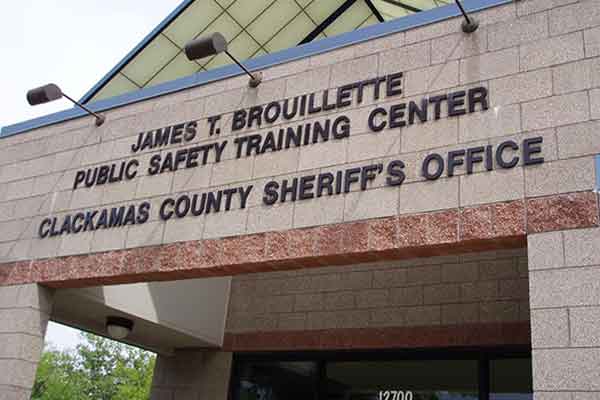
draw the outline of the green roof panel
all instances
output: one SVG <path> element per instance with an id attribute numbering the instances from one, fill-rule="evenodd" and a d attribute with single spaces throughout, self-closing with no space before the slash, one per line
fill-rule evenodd
<path id="1" fill-rule="evenodd" d="M 221 32 L 228 40 L 230 53 L 242 61 L 295 46 L 306 40 L 317 40 L 355 30 L 380 22 L 369 6 L 369 2 L 376 8 L 385 21 L 397 18 L 416 12 L 448 4 L 453 0 L 192 0 L 180 7 L 164 26 L 132 56 L 108 78 L 103 80 L 103 85 L 90 95 L 91 101 L 100 100 L 187 76 L 198 72 L 231 64 L 232 60 L 224 54 L 210 57 L 202 60 L 188 61 L 182 49 L 188 41 L 213 32 Z"/>

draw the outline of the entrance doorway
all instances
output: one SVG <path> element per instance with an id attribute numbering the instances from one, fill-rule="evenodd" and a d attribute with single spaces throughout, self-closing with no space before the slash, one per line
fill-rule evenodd
<path id="1" fill-rule="evenodd" d="M 528 350 L 494 351 L 477 350 L 463 351 L 426 351 L 418 352 L 367 352 L 271 354 L 235 355 L 230 400 L 529 400 L 533 398 L 532 387 L 531 356 Z"/>

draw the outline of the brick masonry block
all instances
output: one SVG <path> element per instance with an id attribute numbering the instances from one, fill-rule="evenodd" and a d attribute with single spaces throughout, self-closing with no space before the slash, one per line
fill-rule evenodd
<path id="1" fill-rule="evenodd" d="M 403 286 L 407 281 L 407 270 L 403 268 L 395 268 L 379 271 L 373 271 L 373 288 L 383 288 L 399 286 Z"/>
<path id="2" fill-rule="evenodd" d="M 406 326 L 424 326 L 441 325 L 441 306 L 437 305 L 431 305 L 427 306 L 411 307 L 406 310 Z"/>
<path id="3" fill-rule="evenodd" d="M 435 284 L 441 282 L 441 265 L 435 265 L 431 266 L 421 266 L 407 269 L 407 283 L 410 285 Z"/>
<path id="4" fill-rule="evenodd" d="M 600 328 L 600 307 L 577 307 L 570 309 L 570 321 L 571 339 L 573 347 L 600 347 L 600 338 L 597 333 Z"/>
<path id="5" fill-rule="evenodd" d="M 498 106 L 529 101 L 545 97 L 552 95 L 552 70 L 547 68 L 543 69 L 521 73 L 507 77 L 500 78 L 490 81 L 490 95 L 493 101 L 492 106 Z"/>
<path id="6" fill-rule="evenodd" d="M 373 349 L 399 347 L 410 348 L 462 346 L 472 346 L 512 344 L 526 344 L 529 340 L 529 324 L 520 322 L 512 323 L 470 324 L 415 327 L 386 327 L 343 329 L 325 329 L 310 331 L 258 332 L 226 335 L 227 350 L 236 351 L 312 350 L 327 349 Z"/>
<path id="7" fill-rule="evenodd" d="M 557 66 L 553 68 L 553 80 L 554 94 L 561 94 L 589 89 L 600 85 L 600 58 L 588 59 Z"/>
<path id="8" fill-rule="evenodd" d="M 600 25 L 600 11 L 598 7 L 598 3 L 594 0 L 587 0 L 574 4 L 550 10 L 549 17 L 550 35 L 558 35 Z"/>
<path id="9" fill-rule="evenodd" d="M 493 25 L 488 28 L 488 46 L 491 51 L 503 48 L 521 45 L 528 42 L 533 42 L 548 37 L 548 17 L 547 13 L 537 13 Z"/>
<path id="10" fill-rule="evenodd" d="M 488 47 L 488 40 L 487 29 L 482 29 L 473 33 L 473 35 L 465 35 L 458 33 L 447 35 L 431 42 L 432 46 L 432 64 L 443 63 L 448 61 L 462 58 L 482 53 L 486 51 Z"/>
<path id="11" fill-rule="evenodd" d="M 446 304 L 442 305 L 442 325 L 455 324 L 462 324 L 475 323 L 479 322 L 479 304 L 474 303 L 470 304 Z"/>
<path id="12" fill-rule="evenodd" d="M 457 212 L 453 211 L 444 211 L 435 213 L 412 216 L 402 216 L 398 218 L 399 246 L 404 247 L 419 245 L 425 245 L 428 243 L 453 243 L 458 241 L 458 230 L 459 216 Z"/>
<path id="13" fill-rule="evenodd" d="M 495 137 L 505 136 L 517 133 L 521 130 L 521 113 L 518 105 L 510 105 L 502 107 L 497 107 L 491 110 L 481 113 L 463 115 L 459 119 L 459 138 L 461 143 Z"/>
<path id="14" fill-rule="evenodd" d="M 547 349 L 533 350 L 534 391 L 600 391 L 600 349 L 596 348 L 590 349 Z"/>
<path id="15" fill-rule="evenodd" d="M 456 208 L 459 203 L 459 189 L 458 180 L 454 179 L 441 179 L 434 182 L 418 182 L 410 184 L 405 184 L 400 187 L 400 214 L 406 214 Z"/>
<path id="16" fill-rule="evenodd" d="M 400 190 L 396 188 L 389 188 L 378 188 L 365 191 L 351 192 L 346 195 L 344 209 L 344 221 L 351 221 L 368 219 L 396 215 L 400 201 Z"/>
<path id="17" fill-rule="evenodd" d="M 589 92 L 590 100 L 591 118 L 596 119 L 600 119 L 600 89 L 594 89 L 590 91 Z"/>
<path id="18" fill-rule="evenodd" d="M 600 27 L 595 28 L 584 31 L 584 37 L 585 53 L 586 57 L 594 57 L 600 55 Z"/>
<path id="19" fill-rule="evenodd" d="M 564 259 L 563 240 L 563 234 L 560 232 L 547 232 L 545 233 L 528 235 L 528 258 L 529 270 L 556 268 L 563 267 L 565 263 Z"/>
<path id="20" fill-rule="evenodd" d="M 515 299 L 528 301 L 528 294 L 529 290 L 528 285 L 528 279 L 505 279 L 499 281 L 499 299 L 513 300 Z"/>
<path id="21" fill-rule="evenodd" d="M 493 280 L 491 281 L 485 281 L 462 283 L 461 286 L 461 302 L 468 302 L 491 301 L 497 300 L 499 298 L 498 291 L 498 281 Z"/>
<path id="22" fill-rule="evenodd" d="M 532 347 L 535 349 L 548 348 L 567 347 L 570 345 L 569 332 L 569 316 L 566 308 L 554 309 L 535 309 L 531 311 L 532 341 Z"/>
<path id="23" fill-rule="evenodd" d="M 600 127 L 600 121 L 591 121 L 562 127 L 557 129 L 557 135 L 559 158 L 572 158 L 585 155 L 591 155 L 600 153 L 600 138 L 596 133 Z"/>
<path id="24" fill-rule="evenodd" d="M 599 267 L 579 267 L 574 268 L 554 270 L 534 271 L 530 273 L 530 303 L 532 309 L 541 308 L 593 305 L 600 305 L 600 282 L 597 278 L 599 271 Z"/>
<path id="25" fill-rule="evenodd" d="M 430 65 L 431 61 L 431 46 L 430 42 L 424 42 L 406 46 L 400 48 L 387 51 L 380 55 L 381 65 L 379 69 L 380 74 L 387 74 L 402 71 L 406 71 L 424 67 Z"/>
<path id="26" fill-rule="evenodd" d="M 515 168 L 510 170 L 497 170 L 486 173 L 482 173 L 460 176 L 460 198 L 461 206 L 470 206 L 478 204 L 492 203 L 520 199 L 524 197 L 524 181 L 523 170 L 519 168 Z"/>
<path id="27" fill-rule="evenodd" d="M 359 81 L 365 79 L 374 78 L 377 76 L 378 68 L 378 59 L 377 55 L 372 55 L 332 65 L 331 78 L 331 85 L 334 87 L 338 87 L 348 83 Z M 402 71 L 402 69 L 398 69 L 393 72 Z"/>
<path id="28" fill-rule="evenodd" d="M 466 58 L 460 60 L 460 83 L 462 84 L 486 80 L 514 74 L 518 72 L 519 68 L 519 53 L 518 48 L 509 48 L 506 49 Z"/>
<path id="29" fill-rule="evenodd" d="M 356 293 L 356 304 L 357 308 L 382 308 L 388 306 L 390 301 L 389 291 L 385 289 L 374 289 L 370 290 L 362 291 Z"/>
<path id="30" fill-rule="evenodd" d="M 285 93 L 286 97 L 292 97 L 315 91 L 322 90 L 329 87 L 330 75 L 331 66 L 323 66 L 325 67 L 316 68 L 294 76 L 287 78 L 286 83 L 286 89 Z"/>
<path id="31" fill-rule="evenodd" d="M 454 303 L 460 300 L 460 286 L 457 284 L 442 284 L 440 285 L 426 286 L 424 289 L 424 304 L 439 304 Z"/>
<path id="32" fill-rule="evenodd" d="M 473 281 L 478 279 L 478 264 L 474 262 L 465 262 L 467 263 L 445 264 L 442 265 L 442 282 L 466 282 Z"/>
<path id="33" fill-rule="evenodd" d="M 536 13 L 569 4 L 578 2 L 580 0 L 528 0 L 528 1 L 517 2 L 517 11 L 518 15 L 526 15 Z"/>
<path id="34" fill-rule="evenodd" d="M 582 59 L 584 55 L 583 36 L 582 32 L 576 32 L 566 35 L 553 37 L 520 46 L 520 67 L 521 71 L 527 71 Z"/>
<path id="35" fill-rule="evenodd" d="M 438 91 L 459 85 L 459 60 L 454 60 L 443 63 L 406 72 L 405 85 L 405 93 L 409 96 L 431 92 Z"/>
<path id="36" fill-rule="evenodd" d="M 534 233 L 564 229 L 580 228 L 598 225 L 599 222 L 598 217 L 599 214 L 597 196 L 594 192 L 581 192 L 577 193 L 554 196 L 547 198 L 536 198 L 527 200 L 527 232 Z"/>
<path id="37" fill-rule="evenodd" d="M 496 322 L 517 321 L 520 319 L 519 310 L 519 302 L 513 301 L 496 301 L 498 302 L 480 303 L 480 322 Z"/>
<path id="38" fill-rule="evenodd" d="M 450 252 L 476 251 L 520 247 L 525 244 L 524 220 L 527 211 L 530 231 L 559 230 L 564 226 L 584 228 L 598 225 L 597 218 L 586 218 L 591 214 L 583 212 L 579 208 L 588 207 L 595 195 L 590 192 L 561 196 L 551 196 L 526 202 L 520 200 L 472 207 L 463 211 L 453 210 L 382 218 L 355 223 L 264 233 L 264 247 L 259 246 L 261 256 L 241 254 L 235 250 L 236 243 L 245 243 L 257 235 L 234 235 L 228 238 L 208 239 L 85 255 L 36 260 L 32 262 L 5 264 L 0 269 L 0 277 L 3 285 L 31 282 L 40 282 L 57 287 L 71 287 L 112 283 L 136 282 L 140 280 L 195 278 L 210 276 L 233 275 L 250 272 L 270 271 L 275 269 L 306 268 L 327 265 L 342 265 L 385 260 L 446 255 Z M 562 203 L 569 204 L 569 214 L 579 216 L 557 220 L 551 209 Z M 146 255 L 152 255 L 150 262 L 137 262 L 145 259 Z M 477 227 L 468 231 L 467 226 Z"/>
<path id="39" fill-rule="evenodd" d="M 514 258 L 501 258 L 503 259 L 487 260 L 479 262 L 479 278 L 482 280 L 486 280 L 509 279 L 518 277 L 517 260 Z"/>
<path id="40" fill-rule="evenodd" d="M 589 229 L 573 230 L 564 232 L 565 262 L 567 266 L 581 266 L 600 265 L 600 229 L 595 228 L 593 229 Z"/>
<path id="41" fill-rule="evenodd" d="M 522 127 L 525 130 L 533 130 L 572 124 L 585 121 L 589 119 L 589 102 L 587 92 L 577 92 L 570 94 L 546 98 L 522 104 L 522 116 L 523 114 Z"/>

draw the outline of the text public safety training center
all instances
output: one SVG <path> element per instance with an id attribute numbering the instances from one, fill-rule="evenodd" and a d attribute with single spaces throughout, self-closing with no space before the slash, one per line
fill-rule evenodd
<path id="1" fill-rule="evenodd" d="M 79 107 L 2 128 L 0 148 L 0 399 L 26 399 L 31 391 L 49 319 L 158 352 L 151 399 L 391 399 L 519 399 L 590 400 L 600 397 L 600 236 L 596 154 L 600 152 L 600 0 L 463 0 L 465 16 L 454 1 L 275 1 L 187 0 L 80 101 L 106 119 L 100 126 Z M 253 81 L 224 53 L 190 61 L 183 50 L 187 42 L 214 32 L 223 33 L 229 51 L 259 82 Z"/>

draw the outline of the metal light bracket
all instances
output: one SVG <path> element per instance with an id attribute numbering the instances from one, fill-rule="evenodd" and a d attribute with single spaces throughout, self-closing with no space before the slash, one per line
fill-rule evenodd
<path id="1" fill-rule="evenodd" d="M 465 19 L 462 24 L 461 26 L 464 33 L 471 33 L 475 32 L 478 28 L 479 27 L 479 23 L 473 18 L 468 15 L 462 5 L 460 1 L 461 0 L 456 0 L 456 3 L 459 8 Z"/>

